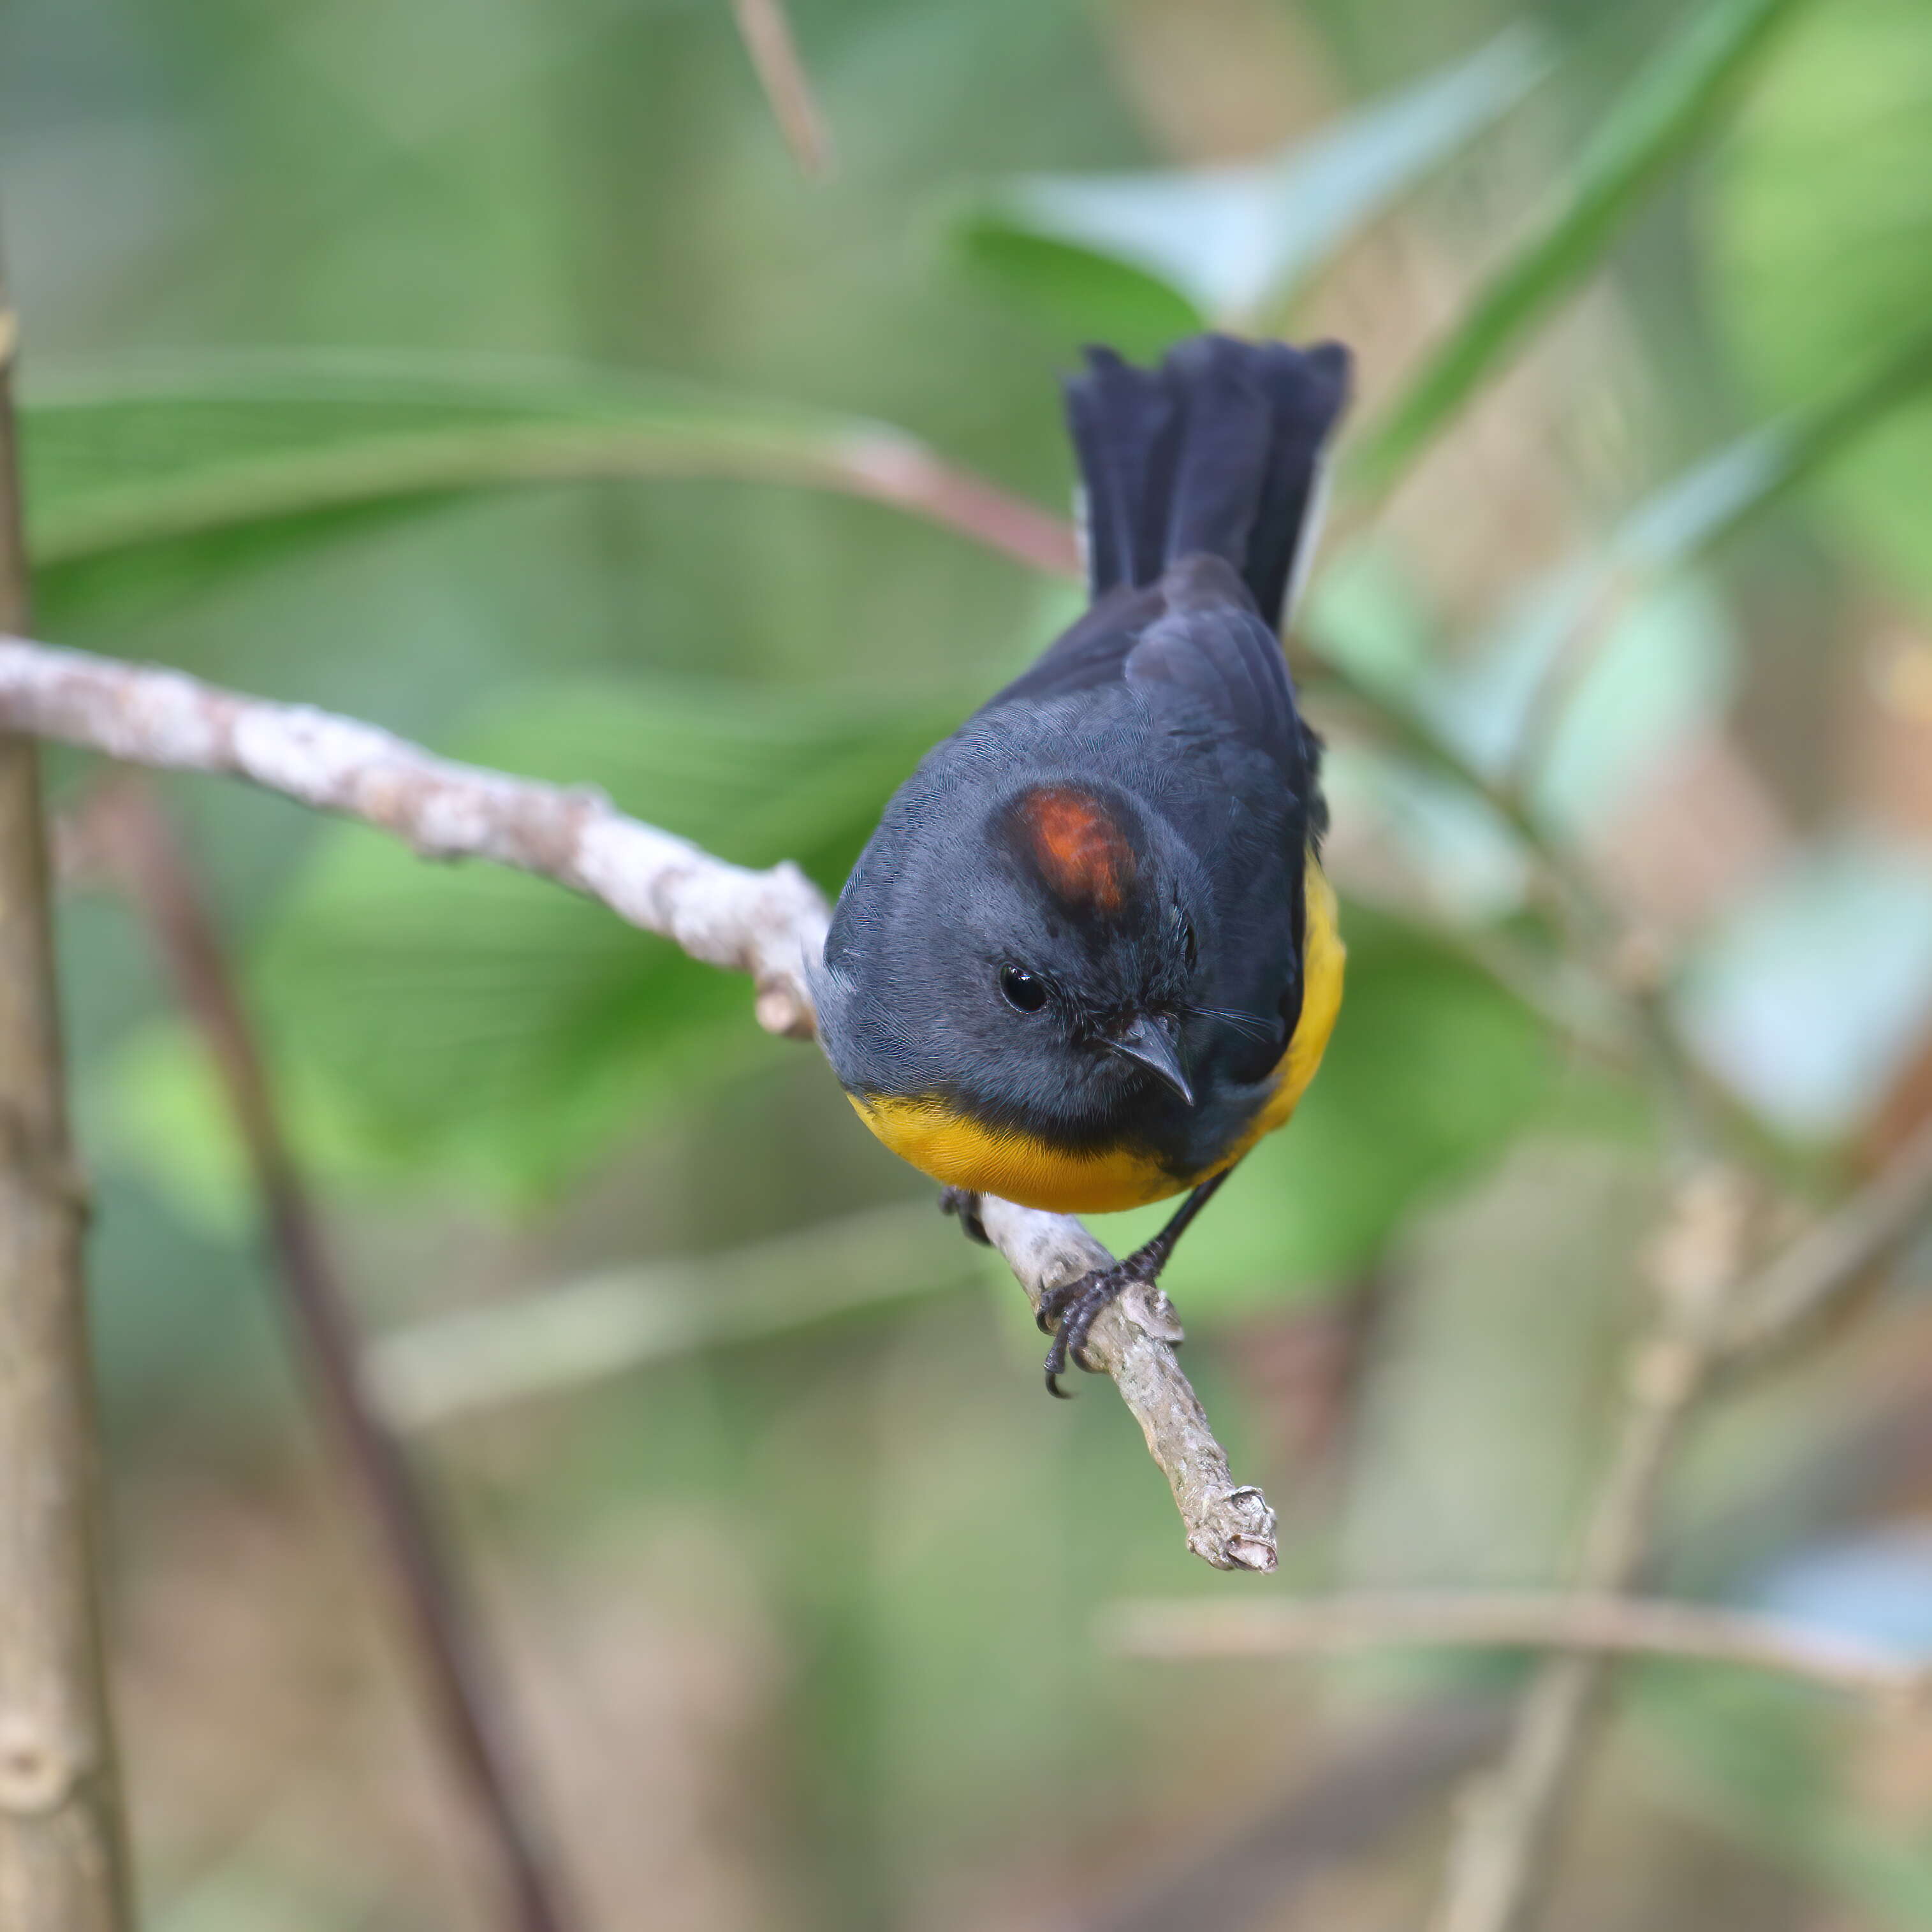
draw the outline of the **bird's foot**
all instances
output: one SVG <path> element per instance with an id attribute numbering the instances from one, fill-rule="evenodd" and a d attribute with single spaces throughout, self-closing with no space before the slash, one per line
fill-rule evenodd
<path id="1" fill-rule="evenodd" d="M 942 1214 L 958 1218 L 962 1231 L 969 1239 L 982 1246 L 992 1246 L 979 1212 L 979 1195 L 967 1190 L 950 1186 L 943 1189 L 938 1204 Z"/>
<path id="2" fill-rule="evenodd" d="M 1069 1394 L 1058 1384 L 1070 1361 L 1088 1372 L 1096 1372 L 1098 1365 L 1088 1359 L 1085 1351 L 1092 1325 L 1100 1314 L 1132 1286 L 1153 1284 L 1158 1270 L 1150 1268 L 1140 1256 L 1132 1256 L 1107 1269 L 1092 1271 L 1043 1294 L 1036 1312 L 1036 1321 L 1042 1332 L 1052 1332 L 1053 1339 L 1044 1364 L 1046 1386 L 1050 1395 L 1065 1400 Z"/>

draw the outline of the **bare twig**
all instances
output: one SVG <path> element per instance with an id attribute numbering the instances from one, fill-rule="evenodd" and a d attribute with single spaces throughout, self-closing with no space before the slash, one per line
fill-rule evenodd
<path id="1" fill-rule="evenodd" d="M 525 781 L 442 760 L 381 730 L 308 708 L 245 698 L 177 673 L 0 638 L 0 726 L 81 746 L 134 764 L 242 777 L 316 808 L 360 819 L 399 836 L 426 858 L 480 857 L 550 879 L 600 900 L 632 924 L 672 940 L 696 959 L 752 973 L 758 987 L 759 1021 L 773 1032 L 809 1034 L 812 1016 L 802 963 L 822 945 L 826 914 L 820 894 L 794 866 L 755 873 L 715 859 L 684 841 L 617 813 L 599 794 Z"/>
<path id="2" fill-rule="evenodd" d="M 1616 1034 L 1627 1034 L 1639 1072 L 1648 1077 L 1679 1142 L 1718 1142 L 1758 1153 L 1762 1140 L 1736 1102 L 1700 1067 L 1672 1024 L 1658 976 L 1630 974 L 1623 922 L 1579 857 L 1543 824 L 1529 803 L 1508 782 L 1497 779 L 1424 718 L 1387 698 L 1339 661 L 1324 659 L 1307 680 L 1308 688 L 1358 718 L 1363 728 L 1488 805 L 1516 838 L 1533 868 L 1541 898 L 1574 962 L 1606 1005 Z M 1574 1018 L 1550 1012 L 1546 999 L 1529 1002 L 1573 1037 L 1595 1050 L 1602 1029 L 1592 1022 L 1579 1030 Z"/>
<path id="3" fill-rule="evenodd" d="M 969 1282 L 980 1271 L 975 1252 L 941 1226 L 929 1203 L 866 1210 L 724 1253 L 664 1260 L 601 1273 L 498 1304 L 437 1316 L 384 1335 L 368 1350 L 364 1371 L 387 1416 L 404 1429 L 425 1428 L 616 1375 L 671 1354 L 728 1342 L 736 1343 L 871 1306 Z"/>
<path id="4" fill-rule="evenodd" d="M 357 818 L 400 836 L 427 857 L 485 857 L 589 893 L 637 926 L 673 940 L 694 958 L 754 975 L 760 1022 L 772 1030 L 808 1037 L 814 1021 L 804 963 L 822 947 L 827 912 L 817 889 L 792 865 L 756 873 L 717 860 L 685 841 L 622 815 L 601 797 L 452 763 L 378 729 L 312 710 L 248 698 L 173 672 L 0 637 L 0 725 L 158 768 L 241 776 L 314 807 Z M 1174 1492 L 1190 1548 L 1217 1568 L 1268 1570 L 1276 1566 L 1274 1519 L 1259 1490 L 1236 1484 L 1172 1349 L 1180 1334 L 1163 1297 L 1131 1302 L 1103 1316 L 1088 1352 L 1112 1373 Z M 987 1201 L 986 1229 L 1036 1306 L 1048 1288 L 1112 1258 L 1076 1220 Z"/>
<path id="5" fill-rule="evenodd" d="M 63 506 L 36 542 L 36 560 L 45 565 L 88 560 L 150 540 L 242 529 L 327 507 L 364 504 L 373 494 L 401 500 L 498 486 L 584 480 L 710 478 L 826 490 L 881 505 L 951 530 L 1022 566 L 1052 575 L 1078 578 L 1082 571 L 1078 538 L 1072 522 L 949 461 L 919 439 L 885 423 L 850 423 L 838 430 L 742 432 L 725 438 L 682 439 L 655 425 L 629 434 L 620 422 L 530 421 L 512 416 L 489 432 L 385 446 L 374 458 L 346 448 L 329 462 L 304 462 L 299 482 L 273 464 L 248 464 L 170 492 L 164 507 L 140 490 Z"/>
<path id="6" fill-rule="evenodd" d="M 86 1196 L 68 1139 L 36 748 L 26 737 L 0 738 L 0 1923 L 10 1932 L 121 1932 L 129 1918 L 116 1758 L 104 1688 L 98 1568 L 98 1459 L 81 1254 Z M 0 628 L 26 622 L 28 583 L 10 382 L 17 325 L 0 284 Z"/>
<path id="7" fill-rule="evenodd" d="M 1132 1286 L 1095 1322 L 1086 1353 L 1113 1378 L 1142 1431 L 1152 1456 L 1168 1477 L 1192 1552 L 1216 1568 L 1273 1571 L 1276 1565 L 1276 1519 L 1259 1488 L 1234 1483 L 1228 1461 L 1174 1352 L 1183 1334 L 1172 1305 L 1159 1287 Z M 1112 1255 L 1075 1220 L 981 1196 L 979 1214 L 988 1237 L 1006 1259 L 1036 1307 L 1051 1290 L 1114 1262 Z"/>
<path id="8" fill-rule="evenodd" d="M 1720 1356 L 1736 1281 L 1747 1204 L 1732 1174 L 1713 1168 L 1684 1188 L 1672 1239 L 1659 1258 L 1660 1314 L 1634 1360 L 1618 1442 L 1595 1501 L 1573 1588 L 1592 1599 L 1628 1592 L 1646 1558 L 1664 1481 L 1693 1413 Z M 1520 1707 L 1510 1745 L 1497 1772 L 1472 1793 L 1454 1846 L 1432 1932 L 1523 1932 L 1538 1909 L 1556 1862 L 1558 1836 L 1596 1733 L 1611 1676 L 1610 1657 L 1595 1651 L 1557 1654 L 1541 1665 Z"/>
<path id="9" fill-rule="evenodd" d="M 1072 1932 L 1251 1932 L 1258 1925 L 1301 1924 L 1292 1906 L 1402 1826 L 1432 1796 L 1496 1746 L 1508 1717 L 1499 1699 L 1450 1694 L 1408 1708 L 1299 1766 L 1293 1789 L 1231 1834 L 1222 1833 L 1124 1897 L 1076 1916 Z"/>
<path id="10" fill-rule="evenodd" d="M 419 1681 L 446 1755 L 500 1864 L 508 1922 L 523 1932 L 562 1932 L 572 1920 L 562 1906 L 548 1850 L 522 1798 L 501 1697 L 425 1498 L 406 1455 L 364 1390 L 354 1314 L 282 1127 L 276 1096 L 211 914 L 147 781 L 135 780 L 105 802 L 105 844 L 210 1054 L 245 1150 L 296 1331 L 304 1348 L 327 1438 L 384 1569 L 410 1641 Z"/>
<path id="11" fill-rule="evenodd" d="M 1921 1696 L 1929 1684 L 1926 1666 L 1914 1659 L 1766 1618 L 1666 1600 L 1554 1594 L 1347 1595 L 1289 1603 L 1145 1602 L 1120 1604 L 1108 1619 L 1105 1632 L 1114 1648 L 1133 1656 L 1168 1660 L 1273 1658 L 1330 1655 L 1391 1648 L 1550 1649 L 1722 1664 L 1804 1679 L 1840 1691 L 1892 1699 Z"/>
<path id="12" fill-rule="evenodd" d="M 733 8 L 741 34 L 773 115 L 799 166 L 806 174 L 822 178 L 832 171 L 833 157 L 829 135 L 796 46 L 782 0 L 733 0 Z"/>
<path id="13" fill-rule="evenodd" d="M 780 479 L 787 476 L 842 491 L 922 518 L 1046 574 L 1078 578 L 1082 571 L 1078 537 L 1072 523 L 945 460 L 922 443 L 901 432 L 883 430 L 844 442 L 830 459 L 807 458 L 788 467 L 780 463 L 741 465 L 738 473 Z"/>
<path id="14" fill-rule="evenodd" d="M 1726 1367 L 1750 1366 L 1826 1318 L 1835 1302 L 1861 1282 L 1908 1239 L 1932 1205 L 1932 1117 L 1928 1117 L 1876 1178 L 1777 1257 L 1737 1298 L 1737 1316 L 1726 1337 Z"/>
<path id="15" fill-rule="evenodd" d="M 1662 1308 L 1654 1332 L 1636 1358 L 1618 1447 L 1598 1498 L 1574 1588 L 1593 1600 L 1627 1592 L 1647 1556 L 1664 1478 L 1700 1400 L 1723 1370 L 1759 1354 L 1823 1311 L 1906 1234 L 1932 1201 L 1932 1126 L 1922 1128 L 1886 1172 L 1754 1277 L 1740 1270 L 1747 1204 L 1734 1178 L 1713 1169 L 1685 1189 L 1675 1234 L 1658 1258 Z M 1435 1932 L 1521 1932 L 1530 1922 L 1553 1864 L 1560 1826 L 1592 1742 L 1611 1665 L 1606 1648 L 1592 1646 L 1587 1654 L 1572 1648 L 1544 1664 L 1522 1703 L 1510 1748 L 1493 1780 L 1474 1796 L 1454 1855 Z"/>

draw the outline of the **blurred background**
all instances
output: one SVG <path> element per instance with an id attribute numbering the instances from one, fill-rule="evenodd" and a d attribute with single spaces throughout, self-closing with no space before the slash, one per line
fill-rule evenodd
<path id="1" fill-rule="evenodd" d="M 508 770 L 604 786 L 623 808 L 754 864 L 794 856 L 834 890 L 918 752 L 1036 650 L 1078 607 L 1076 588 L 1036 562 L 892 502 L 912 438 L 1047 513 L 1068 502 L 1056 381 L 1082 340 L 1144 355 L 1206 321 L 1355 348 L 1360 389 L 1342 488 L 1295 644 L 1316 722 L 1332 741 L 1330 862 L 1352 947 L 1348 1001 L 1328 1064 L 1292 1127 L 1245 1165 L 1168 1276 L 1186 1358 L 1240 1476 L 1264 1484 L 1282 1520 L 1282 1565 L 1269 1580 L 1214 1574 L 1189 1556 L 1132 1422 L 1104 1384 L 1050 1404 L 1012 1282 L 856 1124 L 816 1054 L 763 1036 L 745 988 L 553 888 L 428 866 L 236 786 L 171 784 L 176 818 L 243 964 L 308 1172 L 370 1336 L 373 1381 L 429 1473 L 498 1653 L 530 1782 L 588 1924 L 659 1932 L 1395 1932 L 1418 1924 L 1434 1882 L 1456 1778 L 1489 1748 L 1520 1667 L 1450 1658 L 1260 1669 L 1124 1661 L 1096 1638 L 1096 1619 L 1134 1594 L 1549 1583 L 1571 1555 L 1664 1198 L 1660 1118 L 1642 1056 L 1623 1049 L 1524 829 L 1595 891 L 1622 936 L 1624 983 L 1654 988 L 1688 1064 L 1723 1095 L 1734 1140 L 1794 1220 L 1869 1174 L 1932 1110 L 1932 20 L 1923 0 L 797 0 L 794 23 L 836 152 L 824 178 L 801 170 L 775 125 L 724 0 L 12 0 L 0 17 L 0 172 L 10 279 L 22 314 L 29 508 L 40 635 L 341 710 Z M 63 898 L 62 941 L 80 1131 L 99 1191 L 92 1255 L 115 1520 L 111 1583 L 118 1694 L 144 1913 L 154 1932 L 483 1924 L 486 1864 L 452 1798 L 303 1397 L 255 1209 L 202 1048 L 125 901 L 81 880 Z M 1558 1902 L 1570 1931 L 1874 1932 L 1932 1924 L 1932 1735 L 1755 1676 L 1650 1666 L 1630 1676 Z M 1731 1399 L 1701 1432 L 1673 1494 L 1654 1582 L 1932 1648 L 1932 1313 L 1927 1256 L 1823 1343 Z M 63 807 L 84 815 L 98 770 L 57 759 Z"/>

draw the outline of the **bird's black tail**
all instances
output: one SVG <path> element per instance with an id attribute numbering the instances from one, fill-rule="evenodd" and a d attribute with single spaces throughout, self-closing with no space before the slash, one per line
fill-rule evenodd
<path id="1" fill-rule="evenodd" d="M 1108 349 L 1089 349 L 1087 371 L 1066 384 L 1067 414 L 1083 478 L 1089 574 L 1093 594 L 1154 582 L 1178 557 L 1202 551 L 1222 557 L 1239 570 L 1265 619 L 1278 629 L 1315 500 L 1322 448 L 1347 401 L 1351 357 L 1342 345 L 1326 342 L 1303 350 L 1280 343 L 1251 344 L 1206 334 L 1179 344 L 1154 370 L 1133 368 Z"/>

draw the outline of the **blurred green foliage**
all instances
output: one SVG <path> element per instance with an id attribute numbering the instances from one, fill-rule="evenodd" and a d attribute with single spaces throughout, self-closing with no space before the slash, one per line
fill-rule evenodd
<path id="1" fill-rule="evenodd" d="M 1770 82 L 1750 102 L 1720 176 L 1723 220 L 1715 226 L 1712 286 L 1717 311 L 1756 393 L 1772 404 L 1802 404 L 1917 344 L 1923 357 L 1932 284 L 1932 211 L 1922 186 L 1932 164 L 1932 60 L 1922 11 L 1909 0 L 1849 0 L 1813 10 Z M 1918 502 L 1932 451 L 1932 403 L 1895 408 L 1837 474 L 1826 500 L 1839 508 L 1846 532 L 1922 598 L 1932 596 L 1932 557 Z"/>
<path id="2" fill-rule="evenodd" d="M 1506 1544 L 1544 1570 L 1613 1391 L 1547 1395 L 1552 1364 L 1597 1360 L 1613 1322 L 1575 1273 L 1624 1275 L 1656 1136 L 1652 1096 L 1615 1059 L 1526 832 L 1670 941 L 1666 994 L 1692 1052 L 1757 1127 L 1827 1168 L 1858 1159 L 1932 1030 L 1926 825 L 1846 737 L 1884 664 L 1870 615 L 1932 607 L 1932 30 L 1922 0 L 1690 0 L 1611 10 L 1549 0 L 828 0 L 794 9 L 842 157 L 825 187 L 801 181 L 732 35 L 728 9 L 572 0 L 544 8 L 18 0 L 0 20 L 0 157 L 10 260 L 27 318 L 27 455 L 41 629 L 368 718 L 455 756 L 603 789 L 624 808 L 750 864 L 791 857 L 831 890 L 922 748 L 1022 662 L 1077 605 L 1077 592 L 878 499 L 880 452 L 938 454 L 1040 506 L 1070 482 L 1052 378 L 1075 342 L 1144 354 L 1205 322 L 1335 334 L 1356 343 L 1365 388 L 1338 530 L 1306 613 L 1311 707 L 1333 739 L 1348 1002 L 1322 1077 L 1183 1247 L 1169 1278 L 1237 1468 L 1268 1478 L 1288 1529 L 1288 1581 L 1357 1574 L 1364 1526 L 1487 1574 L 1492 1550 L 1462 1526 L 1515 1510 Z M 455 1508 L 495 1553 L 535 1704 L 568 1734 L 547 1766 L 610 1923 L 640 1895 L 693 1932 L 770 1925 L 1000 1927 L 1096 1871 L 1182 1856 L 1277 1775 L 1276 1738 L 1308 1754 L 1357 1702 L 1316 1721 L 1300 1682 L 1131 1672 L 1096 1657 L 1094 1609 L 1122 1589 L 1202 1587 L 1118 1404 L 1040 1400 L 1037 1341 L 1009 1287 L 829 1315 L 802 1298 L 733 1348 L 658 1360 L 606 1388 L 471 1421 L 446 1456 Z M 428 866 L 360 830 L 214 786 L 172 788 L 248 977 L 305 1156 L 374 1317 L 392 1324 L 647 1256 L 782 1235 L 920 1190 L 851 1120 L 812 1058 L 752 1026 L 744 990 L 594 907 L 519 877 Z M 292 1448 L 238 1162 L 193 1042 L 124 910 L 76 895 L 64 922 L 82 1130 L 101 1178 L 94 1272 L 122 1480 L 166 1532 L 125 1528 L 147 1886 L 166 1931 L 431 1923 L 443 1888 L 398 1810 L 387 1680 L 350 1641 Z M 1870 1741 L 1784 1692 L 1659 1673 L 1627 1747 L 1646 1829 L 1717 1834 L 1732 1875 L 1786 1868 L 1851 1924 L 1932 1925 L 1923 1823 L 1862 1798 Z M 1695 1522 L 1677 1567 L 1697 1590 L 1744 1598 L 1833 1512 L 1762 1445 L 1856 1462 L 1840 1438 L 1894 1399 L 1916 1332 L 1720 1438 L 1699 1491 L 1711 1522 L 1772 1511 L 1756 1541 Z M 1445 1378 L 1487 1366 L 1417 1453 L 1370 1400 L 1323 1439 L 1294 1351 L 1354 1335 L 1342 1406 L 1365 1373 L 1432 1414 Z M 163 1613 L 230 1629 L 231 1599 L 286 1574 L 283 1620 L 238 1712 Z M 294 1645 L 362 1731 L 317 1754 L 252 1708 Z M 1618 1923 L 1750 1924 L 1664 1857 L 1618 1892 Z M 1764 826 L 1794 714 L 1824 772 L 1812 820 Z M 1453 1294 L 1465 1346 L 1404 1357 L 1414 1308 Z M 936 1216 L 930 1280 L 961 1280 Z"/>
<path id="3" fill-rule="evenodd" d="M 960 241 L 969 260 L 1076 341 L 1104 341 L 1131 357 L 1158 356 L 1178 336 L 1208 327 L 1263 328 L 1285 314 L 1298 287 L 1367 223 L 1523 98 L 1546 68 L 1535 36 L 1518 25 L 1468 60 L 1386 100 L 1359 109 L 1333 130 L 1256 164 L 1111 176 L 1039 176 L 1004 184 L 962 220 Z"/>

